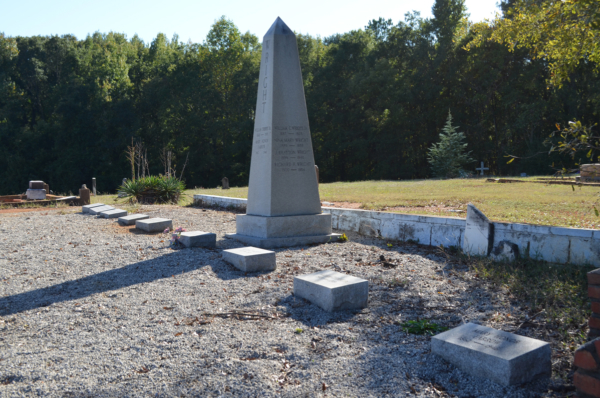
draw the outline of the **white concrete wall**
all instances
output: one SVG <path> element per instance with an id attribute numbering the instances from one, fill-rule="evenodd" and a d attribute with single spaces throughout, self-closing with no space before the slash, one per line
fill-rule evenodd
<path id="1" fill-rule="evenodd" d="M 363 235 L 403 241 L 413 241 L 426 245 L 447 247 L 451 246 L 462 247 L 467 220 L 459 218 L 427 216 L 371 211 L 323 207 L 322 212 L 332 214 L 332 227 L 337 230 L 358 232 Z M 593 230 L 494 222 L 494 228 L 489 237 L 494 241 L 492 247 L 496 247 L 502 241 L 508 241 L 517 245 L 521 257 L 529 256 L 535 259 L 558 263 L 588 264 L 600 267 L 600 230 Z M 247 200 L 241 199 L 208 195 L 194 195 L 194 203 L 201 206 L 234 207 L 240 210 L 245 209 Z"/>

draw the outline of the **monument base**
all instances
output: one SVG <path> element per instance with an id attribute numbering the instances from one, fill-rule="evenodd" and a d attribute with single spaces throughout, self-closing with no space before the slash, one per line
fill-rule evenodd
<path id="1" fill-rule="evenodd" d="M 332 229 L 331 214 L 313 214 L 311 215 L 274 216 L 240 215 L 236 216 L 236 233 L 240 235 L 245 235 L 260 238 L 281 238 L 305 236 L 313 236 L 328 235 L 332 233 Z"/>
<path id="2" fill-rule="evenodd" d="M 250 246 L 257 247 L 265 249 L 272 248 L 288 247 L 333 242 L 337 242 L 341 234 L 333 233 L 325 235 L 299 236 L 275 238 L 263 238 L 238 234 L 226 234 L 224 237 L 237 240 Z"/>

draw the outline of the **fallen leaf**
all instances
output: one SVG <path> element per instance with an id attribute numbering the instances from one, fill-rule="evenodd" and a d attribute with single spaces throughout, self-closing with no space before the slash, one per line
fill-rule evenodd
<path id="1" fill-rule="evenodd" d="M 184 333 L 180 332 L 175 334 L 176 337 L 181 335 Z"/>
<path id="2" fill-rule="evenodd" d="M 175 308 L 173 307 L 163 307 L 164 310 L 172 310 Z"/>
<path id="3" fill-rule="evenodd" d="M 322 391 L 325 391 L 326 390 L 328 386 L 323 382 L 322 385 Z"/>
<path id="4" fill-rule="evenodd" d="M 148 373 L 150 370 L 146 367 L 145 366 L 143 367 L 139 370 L 135 372 L 140 373 L 142 374 L 145 373 Z"/>

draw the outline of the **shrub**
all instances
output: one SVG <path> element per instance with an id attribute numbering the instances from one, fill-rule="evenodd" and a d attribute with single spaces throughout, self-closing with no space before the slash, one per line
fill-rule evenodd
<path id="1" fill-rule="evenodd" d="M 467 143 L 464 143 L 465 135 L 461 132 L 457 132 L 457 127 L 452 125 L 452 117 L 449 110 L 447 121 L 442 133 L 439 134 L 440 141 L 434 144 L 429 148 L 428 161 L 431 166 L 434 177 L 449 178 L 458 177 L 467 174 L 461 169 L 464 165 L 475 161 L 469 156 L 471 152 L 466 152 Z"/>
<path id="2" fill-rule="evenodd" d="M 180 196 L 185 188 L 184 183 L 175 177 L 155 176 L 149 176 L 127 181 L 119 187 L 118 193 L 125 197 L 129 197 L 131 200 L 135 200 L 139 203 L 145 203 L 149 204 L 158 203 L 178 203 Z"/>

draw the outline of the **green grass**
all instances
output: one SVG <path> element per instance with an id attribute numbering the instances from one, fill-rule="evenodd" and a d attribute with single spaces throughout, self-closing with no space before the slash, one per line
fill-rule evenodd
<path id="1" fill-rule="evenodd" d="M 534 183 L 517 183 L 507 184 L 489 183 L 482 179 L 453 179 L 448 180 L 380 181 L 344 182 L 320 184 L 320 196 L 322 201 L 337 202 L 359 203 L 362 209 L 391 211 L 401 213 L 465 217 L 465 213 L 452 213 L 449 209 L 466 210 L 467 203 L 472 203 L 494 221 L 513 222 L 581 228 L 600 228 L 600 218 L 595 215 L 594 206 L 598 200 L 599 187 L 572 187 L 568 185 L 550 185 Z M 213 189 L 198 189 L 185 191 L 190 197 L 194 194 L 205 194 L 243 198 L 247 198 L 247 187 L 236 187 L 229 190 Z M 528 177 L 521 180 L 533 180 L 533 177 Z"/>

